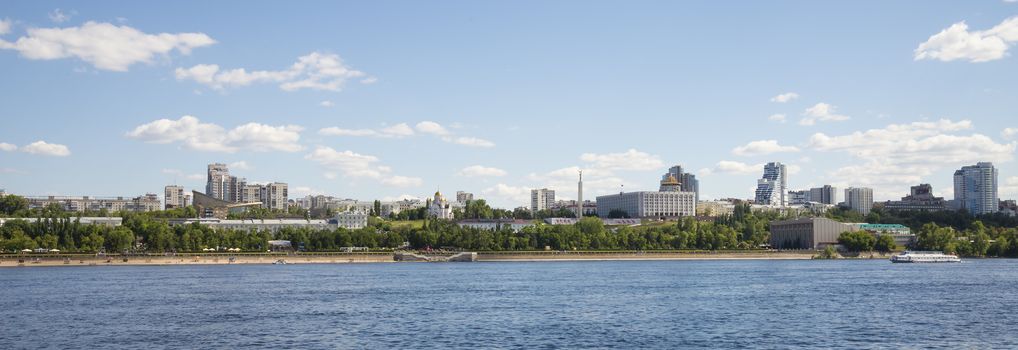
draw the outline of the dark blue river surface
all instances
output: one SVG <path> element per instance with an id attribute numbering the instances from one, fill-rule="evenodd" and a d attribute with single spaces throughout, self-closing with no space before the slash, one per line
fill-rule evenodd
<path id="1" fill-rule="evenodd" d="M 319 348 L 520 348 L 524 349 L 587 348 L 1018 348 L 1018 260 L 970 260 L 960 264 L 893 264 L 875 261 L 659 261 L 359 264 L 319 265 L 87 267 L 0 268 L 0 348 Z"/>

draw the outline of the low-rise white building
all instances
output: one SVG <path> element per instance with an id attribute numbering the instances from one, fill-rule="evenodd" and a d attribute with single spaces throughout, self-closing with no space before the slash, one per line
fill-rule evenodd
<path id="1" fill-rule="evenodd" d="M 157 211 L 162 209 L 162 203 L 158 195 L 150 193 L 140 196 L 131 198 L 119 197 L 95 197 L 83 196 L 79 197 L 65 196 L 27 196 L 23 198 L 28 200 L 30 208 L 44 208 L 52 204 L 57 204 L 65 211 L 73 211 L 77 212 L 106 210 L 110 212 L 125 211 L 138 212 Z"/>
<path id="2" fill-rule="evenodd" d="M 121 226 L 123 218 L 119 217 L 71 217 L 67 218 L 72 222 L 76 221 L 83 225 L 95 225 L 111 227 Z M 38 222 L 41 220 L 53 220 L 49 218 L 0 218 L 0 226 L 3 226 L 7 222 L 15 220 L 22 220 L 33 223 Z"/>
<path id="3" fill-rule="evenodd" d="M 348 211 L 337 214 L 333 219 L 330 219 L 330 224 L 336 225 L 338 227 L 348 229 L 360 229 L 368 226 L 368 213 L 361 211 Z"/>
<path id="4" fill-rule="evenodd" d="M 457 223 L 461 227 L 472 228 L 486 230 L 499 230 L 507 228 L 515 232 L 519 231 L 526 227 L 534 226 L 534 222 L 527 220 L 510 220 L 506 219 L 502 220 L 490 219 L 475 219 L 471 220 L 463 220 Z"/>
<path id="5" fill-rule="evenodd" d="M 359 229 L 367 226 L 367 214 L 360 212 L 346 212 L 338 214 L 333 218 L 326 220 L 284 219 L 256 219 L 232 220 L 211 218 L 197 219 L 172 219 L 168 221 L 171 226 L 192 224 L 196 223 L 216 229 L 229 229 L 245 231 L 268 231 L 273 233 L 285 228 L 308 228 L 316 230 L 334 230 L 338 228 L 353 229 Z"/>
<path id="6" fill-rule="evenodd" d="M 642 224 L 642 219 L 624 218 L 615 218 L 617 219 L 608 218 L 606 219 L 600 219 L 605 226 L 637 226 Z M 573 225 L 579 222 L 579 219 L 573 218 L 547 218 L 543 221 L 550 225 Z"/>

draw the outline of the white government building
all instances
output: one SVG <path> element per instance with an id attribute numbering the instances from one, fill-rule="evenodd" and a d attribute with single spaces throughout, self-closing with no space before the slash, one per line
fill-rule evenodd
<path id="1" fill-rule="evenodd" d="M 669 175 L 666 179 L 661 181 L 661 185 L 658 191 L 625 192 L 617 194 L 596 197 L 598 216 L 607 219 L 613 210 L 622 210 L 630 217 L 637 218 L 670 218 L 688 216 L 695 216 L 696 210 L 696 192 L 681 191 L 681 183 L 673 176 Z"/>

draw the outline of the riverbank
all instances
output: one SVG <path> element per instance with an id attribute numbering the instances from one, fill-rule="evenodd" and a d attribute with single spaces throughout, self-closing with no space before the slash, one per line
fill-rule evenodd
<path id="1" fill-rule="evenodd" d="M 313 253 L 291 254 L 250 253 L 236 254 L 185 254 L 163 255 L 102 255 L 70 254 L 24 255 L 0 255 L 0 267 L 63 266 L 100 266 L 189 265 L 272 264 L 281 260 L 288 264 L 394 263 L 394 253 L 384 252 L 371 252 L 369 253 Z M 809 251 L 614 251 L 522 251 L 518 252 L 478 252 L 476 262 L 513 262 L 588 261 L 695 260 L 811 260 L 817 252 Z M 429 254 L 425 253 L 421 255 L 436 257 L 446 256 L 450 254 Z M 884 255 L 872 257 L 884 259 Z"/>
<path id="2" fill-rule="evenodd" d="M 484 252 L 478 253 L 478 261 L 502 262 L 511 261 L 607 261 L 630 260 L 638 261 L 643 260 L 807 260 L 812 259 L 816 252 L 810 251 L 784 251 L 780 252 L 772 251 L 705 251 L 687 252 L 665 251 L 660 252 L 650 251 L 609 251 L 605 252 L 587 251 L 583 252 L 555 251 L 548 252 L 544 251 L 531 251 L 529 252 Z"/>
<path id="3" fill-rule="evenodd" d="M 278 254 L 238 254 L 234 255 L 186 254 L 151 256 L 128 256 L 114 255 L 102 256 L 90 255 L 0 256 L 0 267 L 62 266 L 140 266 L 151 265 L 155 266 L 176 265 L 218 265 L 273 264 L 281 260 L 288 264 L 330 264 L 353 263 L 373 263 L 394 262 L 392 253 L 335 253 L 331 254 L 296 254 L 292 255 Z"/>

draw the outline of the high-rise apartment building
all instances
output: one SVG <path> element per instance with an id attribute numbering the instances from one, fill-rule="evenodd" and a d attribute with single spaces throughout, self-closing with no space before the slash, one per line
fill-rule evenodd
<path id="1" fill-rule="evenodd" d="M 552 208 L 555 203 L 555 191 L 545 188 L 541 189 L 531 189 L 531 211 L 534 212 Z"/>
<path id="2" fill-rule="evenodd" d="M 845 190 L 845 203 L 849 208 L 865 215 L 871 211 L 873 203 L 873 192 L 872 188 L 858 187 L 850 187 Z"/>
<path id="3" fill-rule="evenodd" d="M 810 202 L 814 202 L 833 205 L 838 203 L 838 195 L 837 188 L 833 187 L 830 185 L 823 185 L 825 186 L 810 189 L 809 200 Z"/>
<path id="4" fill-rule="evenodd" d="M 286 210 L 288 202 L 288 186 L 286 183 L 274 182 L 258 187 L 260 187 L 260 192 L 259 194 L 260 200 L 265 208 L 271 209 Z"/>
<path id="5" fill-rule="evenodd" d="M 764 165 L 764 173 L 762 178 L 758 180 L 758 185 L 755 194 L 755 204 L 768 205 L 784 207 L 788 204 L 786 191 L 787 187 L 787 177 L 786 166 L 779 162 L 771 162 Z"/>
<path id="6" fill-rule="evenodd" d="M 236 177 L 231 177 L 227 165 L 219 163 L 208 164 L 207 171 L 207 181 L 205 193 L 209 196 L 218 199 L 233 202 L 235 196 L 234 192 L 236 184 Z"/>
<path id="7" fill-rule="evenodd" d="M 999 210 L 999 203 L 997 182 L 998 178 L 998 172 L 991 162 L 980 162 L 975 165 L 962 167 L 954 173 L 954 195 L 956 206 L 960 209 L 965 209 L 974 215 L 993 213 Z"/>
<path id="8" fill-rule="evenodd" d="M 246 182 L 238 185 L 238 200 L 235 201 L 241 203 L 263 202 L 262 197 L 262 192 L 263 186 L 256 184 L 247 184 Z"/>
<path id="9" fill-rule="evenodd" d="M 182 208 L 190 205 L 190 194 L 185 191 L 183 186 L 174 185 L 165 186 L 164 195 L 165 209 Z"/>

